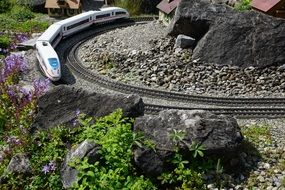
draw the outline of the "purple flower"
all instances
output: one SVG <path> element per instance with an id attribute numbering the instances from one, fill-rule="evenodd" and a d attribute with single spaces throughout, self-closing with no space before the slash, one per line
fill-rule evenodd
<path id="1" fill-rule="evenodd" d="M 3 82 L 6 78 L 12 74 L 14 74 L 25 71 L 27 68 L 27 63 L 25 59 L 21 56 L 13 54 L 8 56 L 5 59 L 5 64 L 0 74 L 0 82 Z"/>
<path id="2" fill-rule="evenodd" d="M 75 112 L 77 118 L 80 114 L 80 109 L 78 107 Z"/>
<path id="3" fill-rule="evenodd" d="M 74 126 L 76 126 L 78 123 L 77 119 L 75 118 L 71 120 L 71 124 Z"/>
<path id="4" fill-rule="evenodd" d="M 55 171 L 56 169 L 56 163 L 54 161 L 50 161 L 49 166 L 49 167 L 51 171 Z"/>
<path id="5" fill-rule="evenodd" d="M 20 43 L 28 40 L 28 36 L 25 34 L 17 34 L 16 37 L 17 41 L 21 42 Z"/>
<path id="6" fill-rule="evenodd" d="M 21 145 L 21 140 L 14 136 L 11 136 L 7 138 L 7 143 L 9 143 L 11 145 Z"/>
<path id="7" fill-rule="evenodd" d="M 42 170 L 44 173 L 45 174 L 49 173 L 50 172 L 50 168 L 49 165 L 45 165 Z"/>
<path id="8" fill-rule="evenodd" d="M 56 169 L 56 165 L 55 161 L 50 161 L 49 164 L 44 165 L 43 169 L 42 170 L 45 174 L 49 173 L 51 171 L 55 171 Z"/>
<path id="9" fill-rule="evenodd" d="M 17 85 L 10 85 L 9 87 L 8 85 L 7 93 L 11 101 L 14 105 L 17 108 L 21 108 L 23 107 L 32 101 L 32 92 L 29 90 L 25 88 L 21 87 Z"/>
<path id="10" fill-rule="evenodd" d="M 38 97 L 44 94 L 48 89 L 50 82 L 51 81 L 47 78 L 43 80 L 41 79 L 37 79 L 33 81 L 34 93 L 35 96 Z"/>

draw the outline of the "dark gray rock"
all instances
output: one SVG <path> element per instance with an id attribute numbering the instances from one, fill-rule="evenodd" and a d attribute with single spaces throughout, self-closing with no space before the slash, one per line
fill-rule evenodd
<path id="1" fill-rule="evenodd" d="M 158 116 L 145 116 L 137 118 L 134 127 L 134 132 L 141 132 L 156 145 L 156 151 L 145 151 L 139 148 L 135 151 L 135 164 L 145 173 L 151 175 L 157 174 L 170 166 L 166 162 L 174 151 L 176 145 L 170 137 L 170 134 L 173 134 L 175 130 L 184 133 L 183 144 L 181 141 L 177 146 L 187 154 L 189 153 L 188 146 L 195 142 L 202 145 L 205 149 L 204 153 L 208 155 L 222 155 L 234 152 L 237 150 L 241 143 L 243 138 L 236 120 L 232 117 L 221 115 L 217 115 L 201 110 L 182 111 L 178 110 L 168 110 L 160 112 Z"/>
<path id="2" fill-rule="evenodd" d="M 30 162 L 27 154 L 23 153 L 19 153 L 12 157 L 6 171 L 13 173 L 14 174 L 31 174 L 32 172 L 32 170 Z"/>
<path id="3" fill-rule="evenodd" d="M 182 49 L 194 46 L 195 42 L 195 39 L 191 37 L 185 35 L 179 34 L 181 35 L 178 35 L 176 39 L 175 46 L 177 48 L 182 48 Z"/>
<path id="4" fill-rule="evenodd" d="M 93 116 L 96 118 L 108 115 L 117 109 L 122 108 L 124 116 L 129 117 L 135 117 L 143 115 L 144 109 L 144 105 L 141 98 L 136 95 L 117 95 L 119 94 L 111 95 L 87 92 L 81 89 L 77 89 L 65 86 L 58 86 L 39 98 L 38 105 L 39 109 L 38 113 L 35 118 L 32 128 L 33 130 L 39 128 L 46 128 L 69 122 L 76 118 L 76 110 L 79 109 L 81 113 L 84 113 L 88 115 Z"/>
<path id="5" fill-rule="evenodd" d="M 91 141 L 85 140 L 79 145 L 74 149 L 69 151 L 65 158 L 65 159 L 62 165 L 61 171 L 61 175 L 62 183 L 64 188 L 70 188 L 75 181 L 76 183 L 76 180 L 78 172 L 77 170 L 69 166 L 68 163 L 77 159 L 81 159 L 88 158 L 88 163 L 93 164 L 100 159 L 100 157 L 98 153 L 97 153 L 100 147 L 93 142 Z"/>
<path id="6" fill-rule="evenodd" d="M 165 160 L 162 159 L 162 155 L 161 157 L 156 151 L 155 153 L 152 149 L 138 148 L 134 150 L 134 160 L 139 169 L 144 173 L 153 176 L 157 176 L 162 173 L 165 166 Z"/>
<path id="7" fill-rule="evenodd" d="M 224 4 L 213 4 L 208 1 L 202 0 L 182 0 L 176 11 L 175 15 L 169 27 L 169 34 L 174 35 L 183 34 L 194 37 L 198 41 L 197 45 L 193 51 L 193 59 L 200 59 L 202 62 L 233 65 L 245 67 L 249 66 L 262 67 L 262 68 L 271 65 L 275 65 L 284 64 L 285 60 L 285 56 L 284 52 L 285 48 L 285 20 L 273 17 L 254 11 L 239 12 Z"/>

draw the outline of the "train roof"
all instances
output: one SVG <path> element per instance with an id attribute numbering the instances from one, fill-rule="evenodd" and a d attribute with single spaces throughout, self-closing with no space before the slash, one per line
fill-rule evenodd
<path id="1" fill-rule="evenodd" d="M 78 15 L 76 15 L 74 16 L 63 20 L 56 23 L 57 24 L 62 25 L 69 24 L 73 24 L 73 21 L 77 21 L 79 19 L 83 17 L 83 18 L 87 16 L 91 16 L 97 11 L 89 11 L 87 12 L 82 13 Z"/>
<path id="2" fill-rule="evenodd" d="M 118 7 L 107 7 L 105 8 L 100 8 L 101 11 L 112 11 L 119 10 L 123 10 L 127 12 L 125 9 Z"/>
<path id="3" fill-rule="evenodd" d="M 43 56 L 43 58 L 58 58 L 58 56 L 54 49 L 53 48 L 50 43 L 41 41 L 37 41 L 36 43 L 36 47 L 38 47 L 38 50 L 40 54 L 43 54 L 40 56 Z"/>
<path id="4" fill-rule="evenodd" d="M 54 34 L 56 30 L 57 31 L 60 31 L 61 27 L 60 25 L 52 24 L 53 25 L 49 26 L 47 30 L 45 30 L 45 32 L 36 40 L 44 41 L 49 40 L 51 38 L 51 34 Z"/>

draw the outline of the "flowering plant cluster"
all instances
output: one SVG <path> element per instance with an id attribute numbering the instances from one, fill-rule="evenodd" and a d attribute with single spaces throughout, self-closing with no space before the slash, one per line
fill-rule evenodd
<path id="1" fill-rule="evenodd" d="M 22 56 L 11 54 L 2 61 L 0 65 L 0 136 L 3 141 L 4 146 L 0 147 L 0 162 L 4 160 L 5 157 L 9 158 L 20 149 L 22 149 L 27 144 L 29 139 L 27 130 L 31 123 L 35 112 L 36 106 L 36 102 L 39 96 L 43 95 L 48 89 L 50 81 L 47 79 L 36 79 L 31 86 L 22 86 L 18 84 L 19 80 L 19 75 L 24 72 L 28 70 L 27 62 Z"/>
<path id="2" fill-rule="evenodd" d="M 56 171 L 56 162 L 54 161 L 50 161 L 49 164 L 44 165 L 42 170 L 44 173 L 45 174 L 50 173 L 48 172 Z"/>
<path id="3" fill-rule="evenodd" d="M 27 34 L 23 33 L 18 33 L 10 35 L 4 33 L 0 33 L 0 54 L 6 55 L 7 54 L 11 51 L 15 51 L 17 48 L 17 44 L 20 43 L 27 41 L 29 39 Z"/>

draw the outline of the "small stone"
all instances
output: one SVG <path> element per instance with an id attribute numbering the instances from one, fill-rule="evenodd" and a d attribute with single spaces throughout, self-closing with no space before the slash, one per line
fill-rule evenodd
<path id="1" fill-rule="evenodd" d="M 265 163 L 264 166 L 265 169 L 270 169 L 270 167 L 271 167 L 269 163 Z"/>
<path id="2" fill-rule="evenodd" d="M 259 176 L 258 175 L 257 180 L 262 183 L 266 181 L 265 180 L 263 176 Z"/>

